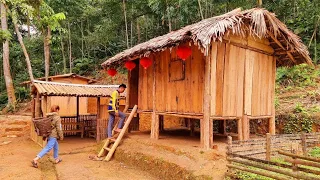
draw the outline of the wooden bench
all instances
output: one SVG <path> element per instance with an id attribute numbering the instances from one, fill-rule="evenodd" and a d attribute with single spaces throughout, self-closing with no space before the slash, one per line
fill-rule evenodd
<path id="1" fill-rule="evenodd" d="M 76 133 L 80 132 L 81 134 L 81 138 L 85 137 L 84 136 L 84 124 L 82 123 L 62 123 L 63 133 Z M 65 129 L 67 125 L 71 125 L 70 126 L 69 128 L 71 127 L 74 128 L 80 127 L 80 129 L 69 129 Z"/>

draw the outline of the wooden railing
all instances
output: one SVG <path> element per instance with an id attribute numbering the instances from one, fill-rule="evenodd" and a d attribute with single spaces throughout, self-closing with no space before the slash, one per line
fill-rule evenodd
<path id="1" fill-rule="evenodd" d="M 80 130 L 83 128 L 85 137 L 86 136 L 89 136 L 89 132 L 92 131 L 96 131 L 97 115 L 79 115 L 78 119 L 77 116 L 61 116 L 62 124 L 62 129 L 67 132 L 63 134 L 67 135 L 66 136 L 74 135 L 78 134 L 75 132 L 71 132 L 74 130 Z M 80 124 L 82 125 L 77 125 L 77 123 Z"/>
<path id="2" fill-rule="evenodd" d="M 267 134 L 266 138 L 254 139 L 246 141 L 232 141 L 232 137 L 228 136 L 227 156 L 228 164 L 227 163 L 228 171 L 225 175 L 233 179 L 239 179 L 238 174 L 240 172 L 250 173 L 276 179 L 291 179 L 295 178 L 300 179 L 320 179 L 320 159 L 312 157 L 309 157 L 307 153 L 309 149 L 320 143 L 320 133 L 311 133 L 307 134 L 303 133 L 301 134 L 289 135 L 273 135 Z M 271 161 L 272 157 L 283 160 L 275 162 Z"/>

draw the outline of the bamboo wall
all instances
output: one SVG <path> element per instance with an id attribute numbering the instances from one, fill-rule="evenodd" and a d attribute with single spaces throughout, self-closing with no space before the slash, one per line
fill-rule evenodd
<path id="1" fill-rule="evenodd" d="M 156 62 L 155 74 L 156 90 L 155 94 L 156 100 L 156 112 L 197 113 L 202 113 L 203 101 L 203 94 L 204 88 L 203 84 L 204 80 L 204 66 L 205 62 L 204 57 L 201 52 L 196 46 L 192 46 L 192 57 L 184 61 L 177 61 L 176 48 L 169 49 L 159 53 L 157 53 L 150 57 Z M 138 104 L 139 110 L 147 110 L 151 111 L 153 108 L 152 104 L 153 84 L 153 65 L 146 70 L 140 67 L 139 72 Z M 185 76 L 181 76 L 184 71 Z"/>

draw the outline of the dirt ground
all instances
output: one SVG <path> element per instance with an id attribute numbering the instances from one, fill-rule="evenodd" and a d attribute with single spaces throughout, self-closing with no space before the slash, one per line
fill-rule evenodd
<path id="1" fill-rule="evenodd" d="M 188 131 L 180 130 L 181 131 L 174 130 L 176 131 L 167 131 L 163 133 L 160 133 L 160 139 L 156 141 L 150 139 L 149 133 L 144 133 L 138 132 L 129 134 L 119 148 L 120 149 L 129 152 L 137 152 L 168 162 L 176 164 L 181 167 L 193 173 L 194 175 L 199 176 L 203 175 L 211 178 L 217 180 L 224 179 L 224 175 L 227 169 L 226 164 L 227 164 L 226 157 L 226 137 L 214 136 L 214 143 L 215 149 L 207 151 L 203 151 L 200 147 L 200 138 L 198 133 L 194 136 L 190 136 Z"/>
<path id="2" fill-rule="evenodd" d="M 40 179 L 53 180 L 57 179 L 61 180 L 86 179 L 94 180 L 107 179 L 118 180 L 128 179 L 132 180 L 136 179 L 147 180 L 155 180 L 157 179 L 145 172 L 135 169 L 117 161 L 105 162 L 100 162 L 88 160 L 88 155 L 96 152 L 96 143 L 91 139 L 67 138 L 63 141 L 60 142 L 60 156 L 64 161 L 60 164 L 53 164 L 52 153 L 41 159 L 38 169 L 31 167 L 31 161 L 41 149 L 40 147 L 27 138 L 0 138 L 0 179 L 22 179 L 20 180 L 29 179 L 42 180 Z"/>

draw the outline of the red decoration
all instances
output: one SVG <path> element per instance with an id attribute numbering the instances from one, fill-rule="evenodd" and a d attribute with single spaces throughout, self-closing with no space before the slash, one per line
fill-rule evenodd
<path id="1" fill-rule="evenodd" d="M 145 69 L 146 69 L 150 66 L 152 65 L 152 60 L 151 59 L 147 57 L 144 57 L 140 59 L 140 63 L 144 68 Z"/>
<path id="2" fill-rule="evenodd" d="M 179 46 L 177 50 L 177 54 L 179 57 L 180 58 L 183 60 L 186 60 L 192 53 L 192 51 L 190 47 L 184 46 Z"/>
<path id="3" fill-rule="evenodd" d="M 136 64 L 135 63 L 131 61 L 127 61 L 126 63 L 125 61 L 125 67 L 130 71 L 136 67 Z"/>
<path id="4" fill-rule="evenodd" d="M 114 76 L 117 74 L 117 70 L 112 68 L 110 69 L 108 69 L 107 72 L 109 75 L 113 77 Z"/>

